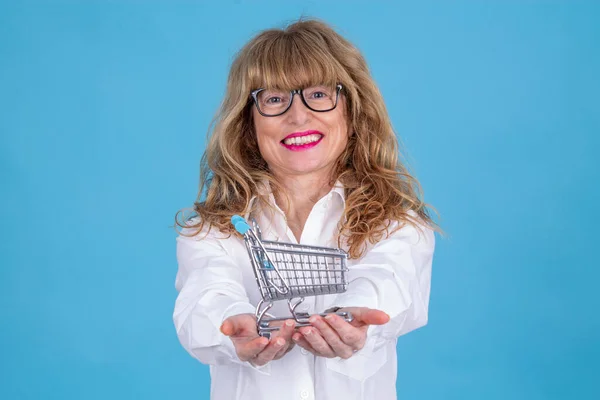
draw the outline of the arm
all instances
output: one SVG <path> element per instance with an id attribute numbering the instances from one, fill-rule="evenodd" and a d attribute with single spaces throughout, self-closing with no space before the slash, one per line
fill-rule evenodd
<path id="1" fill-rule="evenodd" d="M 358 263 L 350 267 L 348 291 L 337 296 L 334 304 L 344 306 L 367 307 L 383 311 L 391 317 L 387 324 L 369 327 L 368 337 L 377 337 L 383 340 L 394 340 L 400 336 L 427 324 L 430 292 L 432 262 L 435 243 L 434 233 L 429 227 L 421 226 L 423 232 L 419 232 L 414 226 L 408 224 L 372 247 Z"/>
<path id="2" fill-rule="evenodd" d="M 242 273 L 222 246 L 220 240 L 211 232 L 205 238 L 203 231 L 199 237 L 177 236 L 177 258 L 179 267 L 176 278 L 175 286 L 179 293 L 175 303 L 173 318 L 178 337 L 182 345 L 193 357 L 206 364 L 218 364 L 237 363 L 268 372 L 268 367 L 258 368 L 248 362 L 244 362 L 239 359 L 233 342 L 220 331 L 221 323 L 230 316 L 241 314 L 254 314 L 254 306 L 250 303 L 243 285 Z M 185 232 L 189 232 L 186 227 Z"/>
<path id="3" fill-rule="evenodd" d="M 346 360 L 327 360 L 327 365 L 333 369 L 360 379 L 366 378 L 385 362 L 385 352 L 380 351 L 390 341 L 395 341 L 397 337 L 425 325 L 427 321 L 432 262 L 435 239 L 433 232 L 429 227 L 421 226 L 423 232 L 408 224 L 369 249 L 363 258 L 349 268 L 349 286 L 347 292 L 337 295 L 333 304 L 341 306 L 354 314 L 355 320 L 349 324 L 334 315 L 325 319 L 315 318 L 313 323 L 319 334 L 315 334 L 313 328 L 300 328 L 303 337 L 295 335 L 298 344 L 317 355 L 331 358 L 337 356 Z"/>

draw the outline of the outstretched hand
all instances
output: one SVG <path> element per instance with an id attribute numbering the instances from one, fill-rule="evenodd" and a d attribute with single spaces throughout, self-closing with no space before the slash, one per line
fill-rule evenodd
<path id="1" fill-rule="evenodd" d="M 344 359 L 348 359 L 357 351 L 363 348 L 367 337 L 367 330 L 370 325 L 382 325 L 388 322 L 390 318 L 387 314 L 379 310 L 362 307 L 350 307 L 339 310 L 350 312 L 354 319 L 349 323 L 337 314 L 330 314 L 324 318 L 318 315 L 311 316 L 309 320 L 313 326 L 300 328 L 292 337 L 299 346 L 316 355 L 329 358 L 340 357 Z"/>
<path id="2" fill-rule="evenodd" d="M 259 336 L 257 332 L 256 317 L 252 314 L 240 314 L 227 318 L 220 327 L 221 332 L 232 340 L 237 354 L 241 361 L 247 361 L 257 366 L 262 366 L 273 360 L 276 360 L 282 357 L 295 346 L 291 338 L 294 332 L 295 322 L 293 319 L 287 320 L 283 323 L 278 331 L 273 332 L 270 340 L 266 338 Z"/>

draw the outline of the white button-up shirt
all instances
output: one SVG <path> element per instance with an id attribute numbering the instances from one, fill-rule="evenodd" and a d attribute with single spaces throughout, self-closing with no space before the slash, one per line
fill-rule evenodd
<path id="1" fill-rule="evenodd" d="M 227 237 L 214 229 L 193 237 L 177 236 L 177 258 L 179 267 L 175 284 L 178 291 L 173 318 L 178 337 L 184 348 L 202 363 L 210 365 L 211 382 L 211 399 L 220 400 L 264 399 L 280 397 L 292 399 L 343 400 L 364 399 L 396 399 L 396 342 L 398 337 L 427 324 L 432 262 L 435 241 L 433 230 L 421 224 L 423 233 L 409 224 L 368 248 L 362 258 L 348 261 L 348 290 L 344 293 L 306 298 L 297 310 L 316 314 L 332 306 L 353 306 L 380 309 L 392 317 L 386 325 L 369 327 L 365 347 L 348 359 L 318 357 L 296 346 L 282 358 L 259 368 L 238 359 L 232 341 L 218 330 L 227 317 L 242 313 L 253 313 L 261 298 L 247 251 L 242 239 L 234 236 Z M 299 244 L 338 247 L 334 237 L 344 209 L 344 190 L 337 184 L 330 192 L 316 203 L 307 219 Z M 298 242 L 286 223 L 284 215 L 270 194 L 274 210 L 265 210 L 254 216 L 261 229 L 263 239 L 294 243 Z M 268 312 L 279 317 L 289 315 L 286 301 L 278 301 Z"/>

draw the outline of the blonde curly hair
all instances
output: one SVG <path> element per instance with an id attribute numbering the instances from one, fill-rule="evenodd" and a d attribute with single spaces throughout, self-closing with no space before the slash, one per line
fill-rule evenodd
<path id="1" fill-rule="evenodd" d="M 258 34 L 241 49 L 232 64 L 228 79 L 225 97 L 211 125 L 207 147 L 201 161 L 200 190 L 193 207 L 193 215 L 181 218 L 187 209 L 180 210 L 175 217 L 175 224 L 182 228 L 195 228 L 190 235 L 197 235 L 201 230 L 216 228 L 224 234 L 237 234 L 230 223 L 231 215 L 251 213 L 259 204 L 269 206 L 267 198 L 259 189 L 260 182 L 268 182 L 274 192 L 283 190 L 282 186 L 275 180 L 259 151 L 253 125 L 251 91 L 258 88 L 277 88 L 287 90 L 319 84 L 342 84 L 351 132 L 347 147 L 338 159 L 331 182 L 340 181 L 344 186 L 346 200 L 343 220 L 339 223 L 338 244 L 346 249 L 351 258 L 361 258 L 367 247 L 367 242 L 375 243 L 390 233 L 391 222 L 396 220 L 395 230 L 409 223 L 418 228 L 422 223 L 437 231 L 442 231 L 429 215 L 428 205 L 421 200 L 421 186 L 400 161 L 399 145 L 382 97 L 359 50 L 324 22 L 310 19 L 295 22 L 283 29 L 269 29 Z M 250 202 L 255 195 L 259 202 Z"/>

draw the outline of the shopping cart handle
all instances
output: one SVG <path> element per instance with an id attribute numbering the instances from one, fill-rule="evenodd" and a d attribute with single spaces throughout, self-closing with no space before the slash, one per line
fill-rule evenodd
<path id="1" fill-rule="evenodd" d="M 231 217 L 231 221 L 233 225 L 241 221 L 246 223 L 245 219 L 239 215 L 234 215 Z"/>
<path id="2" fill-rule="evenodd" d="M 244 235 L 250 228 L 250 227 L 247 223 L 242 217 L 238 215 L 234 215 L 231 219 L 231 221 L 235 228 L 240 234 Z"/>

